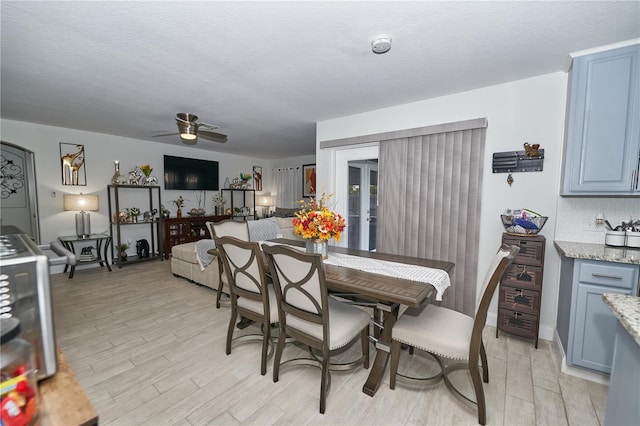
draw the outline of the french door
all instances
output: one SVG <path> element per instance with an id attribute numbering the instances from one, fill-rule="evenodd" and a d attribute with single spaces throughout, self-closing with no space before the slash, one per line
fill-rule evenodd
<path id="1" fill-rule="evenodd" d="M 348 164 L 349 171 L 348 188 L 348 216 L 347 220 L 348 232 L 348 247 L 371 251 L 375 250 L 377 217 L 377 203 L 378 159 L 363 160 L 351 161 Z"/>
<path id="2" fill-rule="evenodd" d="M 376 237 L 378 194 L 377 190 L 378 174 L 378 144 L 364 147 L 337 150 L 335 154 L 335 209 L 345 217 L 347 222 L 347 227 L 339 245 L 362 250 L 375 250 Z"/>

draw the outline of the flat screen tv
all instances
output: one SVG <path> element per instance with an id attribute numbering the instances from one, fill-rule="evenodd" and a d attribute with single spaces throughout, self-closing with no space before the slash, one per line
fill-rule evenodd
<path id="1" fill-rule="evenodd" d="M 211 161 L 164 155 L 164 187 L 167 191 L 168 189 L 189 190 L 219 190 L 219 165 L 217 161 Z"/>

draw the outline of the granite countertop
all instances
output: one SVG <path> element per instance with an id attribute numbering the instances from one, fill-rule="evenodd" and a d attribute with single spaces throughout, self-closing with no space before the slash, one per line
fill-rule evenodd
<path id="1" fill-rule="evenodd" d="M 554 243 L 559 252 L 566 257 L 580 259 L 587 259 L 612 262 L 620 263 L 635 264 L 640 265 L 640 249 L 636 249 L 621 247 L 612 247 L 601 244 L 572 242 L 560 241 L 555 241 Z"/>
<path id="2" fill-rule="evenodd" d="M 602 295 L 604 302 L 608 304 L 615 315 L 623 326 L 640 346 L 640 297 L 618 294 L 606 293 Z"/>

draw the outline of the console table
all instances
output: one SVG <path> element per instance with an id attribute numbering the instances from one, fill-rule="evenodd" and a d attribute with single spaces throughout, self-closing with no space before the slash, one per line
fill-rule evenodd
<path id="1" fill-rule="evenodd" d="M 206 226 L 206 222 L 216 222 L 230 218 L 230 215 L 214 215 L 212 216 L 191 216 L 179 218 L 166 218 L 163 220 L 164 226 L 163 230 L 164 246 L 164 255 L 167 260 L 170 256 L 171 248 L 176 245 L 197 241 L 206 238 L 212 238 Z"/>
<path id="2" fill-rule="evenodd" d="M 108 252 L 108 248 L 112 240 L 111 236 L 107 234 L 92 234 L 86 237 L 83 237 L 75 235 L 71 236 L 62 236 L 58 237 L 63 246 L 68 250 L 75 254 L 77 258 L 77 265 L 74 265 L 70 266 L 69 279 L 72 279 L 75 271 L 76 266 L 80 264 L 99 263 L 102 268 L 105 263 L 110 273 L 111 269 L 107 258 Z M 95 245 L 91 245 L 97 250 L 95 254 L 78 256 L 76 253 L 74 243 L 92 242 L 95 241 Z M 64 273 L 68 271 L 69 265 L 65 265 Z"/>

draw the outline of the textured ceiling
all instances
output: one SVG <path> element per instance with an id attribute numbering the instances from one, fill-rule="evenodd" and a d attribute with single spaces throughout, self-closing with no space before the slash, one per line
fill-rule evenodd
<path id="1" fill-rule="evenodd" d="M 570 52 L 640 37 L 640 2 L 290 2 L 15 2 L 1 1 L 1 117 L 180 145 L 178 136 L 152 138 L 153 132 L 174 131 L 176 112 L 197 113 L 201 121 L 217 124 L 230 137 L 226 145 L 199 139 L 198 148 L 270 158 L 315 153 L 315 122 L 562 70 Z M 373 55 L 370 44 L 375 35 L 387 33 L 394 39 L 390 53 Z"/>

